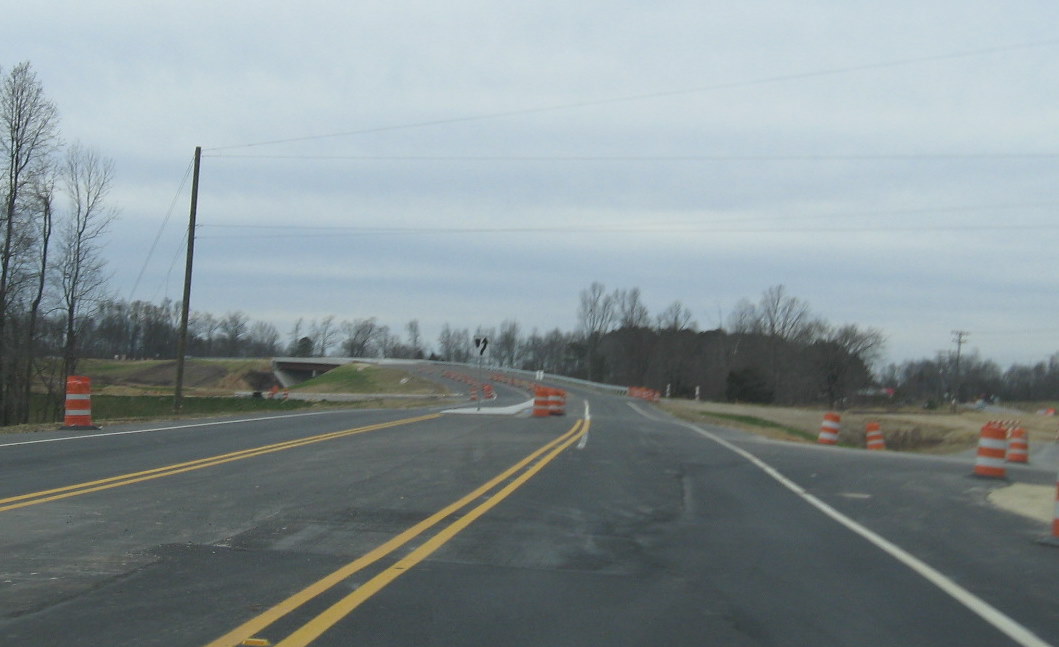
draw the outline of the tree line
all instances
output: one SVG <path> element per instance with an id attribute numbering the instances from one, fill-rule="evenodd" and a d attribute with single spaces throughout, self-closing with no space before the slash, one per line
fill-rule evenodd
<path id="1" fill-rule="evenodd" d="M 576 330 L 525 331 L 516 320 L 506 320 L 495 326 L 457 327 L 444 323 L 433 345 L 423 338 L 418 319 L 394 329 L 373 317 L 339 320 L 332 316 L 298 321 L 283 335 L 270 323 L 252 320 L 240 310 L 219 315 L 193 311 L 189 325 L 189 355 L 203 357 L 336 356 L 417 359 L 472 362 L 477 356 L 472 339 L 485 336 L 491 341 L 486 358 L 491 365 L 559 374 L 612 384 L 645 386 L 680 397 L 765 403 L 838 405 L 859 398 L 937 405 L 954 399 L 973 400 L 983 395 L 1022 400 L 1043 400 L 1059 397 L 1059 354 L 1034 366 L 1015 365 L 1003 372 L 995 363 L 964 353 L 958 371 L 953 354 L 878 366 L 886 343 L 882 331 L 854 324 L 832 325 L 812 312 L 808 304 L 777 285 L 764 290 L 757 301 L 741 300 L 723 326 L 700 331 L 690 309 L 677 300 L 652 316 L 636 288 L 609 291 L 597 282 L 579 293 Z M 179 327 L 180 304 L 166 299 L 158 305 L 141 301 L 101 300 L 92 318 L 83 325 L 81 351 L 92 357 L 173 359 Z M 50 339 L 54 350 L 62 348 L 63 332 L 56 319 L 41 339 Z M 886 395 L 877 387 L 891 387 Z"/>
<path id="2" fill-rule="evenodd" d="M 14 424 L 29 421 L 31 392 L 41 384 L 54 395 L 67 376 L 76 371 L 81 336 L 97 298 L 101 295 L 106 281 L 101 245 L 116 212 L 106 203 L 113 177 L 113 163 L 96 151 L 79 143 L 65 144 L 60 132 L 58 109 L 48 97 L 29 63 L 23 62 L 6 72 L 0 67 L 0 150 L 3 154 L 0 217 L 0 425 Z"/>

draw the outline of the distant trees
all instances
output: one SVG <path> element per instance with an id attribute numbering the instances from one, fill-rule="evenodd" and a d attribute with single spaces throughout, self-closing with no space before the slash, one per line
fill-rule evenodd
<path id="1" fill-rule="evenodd" d="M 872 374 L 886 342 L 880 330 L 854 324 L 832 325 L 813 315 L 806 303 L 788 295 L 780 286 L 767 289 L 758 303 L 744 302 L 733 312 L 729 329 L 697 330 L 691 310 L 677 300 L 652 318 L 635 289 L 607 292 L 601 283 L 583 292 L 578 312 L 585 316 L 576 330 L 523 331 L 514 319 L 472 330 L 443 323 L 432 353 L 425 346 L 417 319 L 406 323 L 400 336 L 372 317 L 340 321 L 330 316 L 308 322 L 298 320 L 288 333 L 289 341 L 281 347 L 279 331 L 270 323 L 252 320 L 242 311 L 230 311 L 221 316 L 196 311 L 191 318 L 188 353 L 199 356 L 265 357 L 277 355 L 312 356 L 327 353 L 358 357 L 431 358 L 465 363 L 477 360 L 472 338 L 485 335 L 491 340 L 486 360 L 493 365 L 585 378 L 613 384 L 647 386 L 682 397 L 766 403 L 841 405 L 863 388 L 875 384 L 896 388 L 896 400 L 940 404 L 952 398 L 956 384 L 955 356 L 948 353 L 882 368 L 877 377 Z M 80 356 L 173 359 L 175 351 L 180 305 L 168 299 L 156 305 L 142 301 L 102 300 L 78 331 Z M 1059 398 L 1059 354 L 1034 366 L 1012 366 L 1007 372 L 970 352 L 961 357 L 959 380 L 967 393 L 1025 400 Z M 65 346 L 65 316 L 60 312 L 40 317 L 36 341 L 41 354 L 61 354 Z M 593 309 L 612 306 L 610 320 Z"/>
<path id="2" fill-rule="evenodd" d="M 70 201 L 69 214 L 59 228 L 58 253 L 56 273 L 61 308 L 65 321 L 65 340 L 63 354 L 63 375 L 76 373 L 78 355 L 77 344 L 88 315 L 93 313 L 95 307 L 103 295 L 106 280 L 105 261 L 102 254 L 103 238 L 116 214 L 105 202 L 113 179 L 113 163 L 96 152 L 75 143 L 67 152 L 59 173 Z"/>
<path id="3" fill-rule="evenodd" d="M 344 321 L 339 325 L 343 337 L 342 350 L 344 356 L 353 357 L 369 357 L 373 351 L 374 345 L 380 329 L 374 317 L 351 321 Z"/>
<path id="4" fill-rule="evenodd" d="M 442 327 L 438 339 L 438 352 L 441 360 L 455 362 L 467 362 L 471 360 L 473 346 L 469 329 L 454 329 L 446 322 Z"/>
<path id="5" fill-rule="evenodd" d="M 502 367 L 515 368 L 519 366 L 522 354 L 522 343 L 519 324 L 512 320 L 506 320 L 501 323 L 496 336 L 491 338 L 489 347 L 493 354 L 493 362 Z"/>
<path id="6" fill-rule="evenodd" d="M 52 394 L 61 393 L 62 379 L 76 368 L 82 331 L 92 324 L 92 317 L 103 296 L 106 282 L 103 239 L 115 212 L 106 202 L 113 177 L 113 162 L 94 151 L 77 143 L 63 151 L 57 109 L 27 61 L 0 75 L 0 170 L 0 302 L 0 425 L 29 421 L 31 394 L 35 385 Z"/>
<path id="7" fill-rule="evenodd" d="M 885 371 L 885 382 L 896 388 L 896 396 L 899 400 L 915 402 L 930 407 L 939 406 L 958 399 L 957 389 L 967 394 L 970 400 L 996 396 L 1008 399 L 1037 400 L 1059 398 L 1059 356 L 1054 356 L 1047 362 L 1042 362 L 1033 367 L 1014 365 L 1005 373 L 994 362 L 982 359 L 975 353 L 965 353 L 961 356 L 958 384 L 954 353 L 938 353 L 935 358 L 907 361 L 900 365 L 890 365 Z"/>
<path id="8" fill-rule="evenodd" d="M 583 337 L 584 344 L 586 377 L 590 380 L 604 380 L 605 376 L 598 350 L 603 335 L 610 331 L 614 322 L 616 301 L 615 296 L 606 294 L 605 287 L 602 283 L 594 282 L 588 288 L 581 291 L 579 300 L 578 317 L 578 331 Z"/>
<path id="9" fill-rule="evenodd" d="M 619 327 L 597 334 L 593 352 L 585 355 L 595 363 L 595 380 L 647 386 L 682 397 L 691 397 L 697 392 L 704 399 L 768 402 L 825 402 L 833 406 L 872 382 L 871 366 L 878 358 L 884 342 L 881 332 L 852 325 L 832 327 L 811 314 L 807 303 L 789 295 L 782 285 L 766 289 L 757 304 L 742 300 L 729 320 L 729 330 L 697 331 L 691 310 L 677 300 L 657 315 L 651 328 L 642 309 L 636 317 L 618 316 Z M 604 302 L 605 289 L 598 283 L 582 293 L 580 320 L 598 322 L 606 318 L 589 319 L 585 313 L 600 311 L 591 307 Z M 638 290 L 616 290 L 610 297 L 619 312 L 630 312 L 628 295 L 638 295 Z"/>

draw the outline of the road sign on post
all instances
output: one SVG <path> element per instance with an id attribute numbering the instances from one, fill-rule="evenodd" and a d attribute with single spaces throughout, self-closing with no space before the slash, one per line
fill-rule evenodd
<path id="1" fill-rule="evenodd" d="M 479 355 L 478 362 L 478 381 L 480 385 L 482 382 L 482 358 L 488 344 L 488 338 L 484 337 L 475 337 L 474 342 L 475 346 L 478 350 Z M 480 412 L 481 406 L 481 398 L 477 398 L 477 403 L 476 410 Z"/>

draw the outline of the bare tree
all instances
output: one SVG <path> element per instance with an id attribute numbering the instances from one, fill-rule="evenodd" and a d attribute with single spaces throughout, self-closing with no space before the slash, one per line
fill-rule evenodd
<path id="1" fill-rule="evenodd" d="M 422 347 L 422 343 L 419 323 L 417 319 L 411 319 L 406 325 L 406 330 L 408 337 L 408 343 L 412 350 L 415 358 L 421 358 L 425 355 Z"/>
<path id="2" fill-rule="evenodd" d="M 295 357 L 300 356 L 297 351 L 300 350 L 299 345 L 302 338 L 301 329 L 304 322 L 303 318 L 299 318 L 289 332 L 290 341 L 288 345 L 287 352 L 290 355 Z"/>
<path id="3" fill-rule="evenodd" d="M 241 311 L 230 311 L 221 319 L 219 327 L 224 339 L 224 346 L 223 351 L 226 356 L 233 357 L 240 355 L 241 347 L 246 338 L 248 330 L 248 318 L 246 314 Z"/>
<path id="4" fill-rule="evenodd" d="M 763 293 L 758 311 L 760 318 L 760 327 L 763 333 L 771 337 L 789 341 L 797 340 L 811 330 L 812 324 L 810 317 L 808 304 L 794 297 L 787 296 L 784 285 L 777 285 L 769 288 Z"/>
<path id="5" fill-rule="evenodd" d="M 220 320 L 210 313 L 195 312 L 191 317 L 190 324 L 193 336 L 202 339 L 201 351 L 203 355 L 209 356 L 214 354 L 214 349 L 216 338 L 220 325 Z"/>
<path id="6" fill-rule="evenodd" d="M 515 367 L 518 361 L 521 344 L 519 324 L 513 320 L 505 320 L 500 324 L 499 331 L 495 338 L 490 338 L 491 344 L 490 348 L 497 364 L 506 367 Z"/>
<path id="7" fill-rule="evenodd" d="M 377 326 L 375 337 L 375 344 L 377 348 L 379 356 L 387 358 L 405 358 L 407 354 L 407 348 L 401 341 L 399 336 L 392 333 L 387 325 Z"/>
<path id="8" fill-rule="evenodd" d="M 670 331 L 693 330 L 697 327 L 697 323 L 692 320 L 692 313 L 679 301 L 675 301 L 657 316 L 657 326 L 659 330 Z"/>
<path id="9" fill-rule="evenodd" d="M 26 357 L 24 361 L 23 398 L 27 406 L 30 401 L 34 374 L 38 369 L 35 365 L 38 326 L 40 322 L 40 310 L 44 300 L 49 268 L 49 255 L 53 226 L 54 179 L 50 174 L 41 174 L 34 182 L 32 193 L 36 216 L 35 221 L 37 226 L 36 249 L 35 287 L 31 299 L 25 327 L 24 350 Z M 62 385 L 53 383 L 53 374 L 45 381 L 49 395 L 59 390 Z"/>
<path id="10" fill-rule="evenodd" d="M 616 290 L 613 294 L 617 320 L 619 328 L 644 328 L 649 327 L 651 323 L 648 308 L 642 303 L 639 288 L 634 287 L 628 290 Z"/>
<path id="11" fill-rule="evenodd" d="M 270 323 L 258 321 L 252 324 L 249 331 L 249 355 L 254 356 L 267 357 L 274 356 L 277 352 L 279 345 L 280 334 L 274 325 Z"/>
<path id="12" fill-rule="evenodd" d="M 614 321 L 614 296 L 605 294 L 605 286 L 598 282 L 593 282 L 590 287 L 581 291 L 578 315 L 580 331 L 587 335 L 600 335 L 609 331 Z"/>
<path id="13" fill-rule="evenodd" d="M 454 358 L 457 353 L 458 339 L 450 324 L 446 322 L 443 325 L 439 333 L 438 340 L 438 350 L 443 361 L 456 361 Z"/>
<path id="14" fill-rule="evenodd" d="M 103 289 L 107 278 L 104 272 L 105 261 L 102 255 L 103 238 L 115 216 L 115 212 L 106 205 L 106 198 L 110 190 L 113 176 L 113 163 L 92 150 L 75 143 L 68 151 L 61 169 L 61 178 L 70 201 L 70 211 L 59 229 L 59 252 L 58 281 L 62 306 L 65 317 L 66 337 L 63 356 L 64 376 L 76 372 L 78 334 L 85 318 L 103 295 Z"/>
<path id="15" fill-rule="evenodd" d="M 739 301 L 729 316 L 728 323 L 729 332 L 740 334 L 760 333 L 761 318 L 758 313 L 756 306 L 748 300 L 744 298 Z"/>
<path id="16" fill-rule="evenodd" d="M 820 387 L 828 402 L 829 406 L 834 407 L 856 389 L 867 385 L 871 379 L 870 365 L 881 355 L 885 340 L 881 331 L 871 328 L 860 328 L 852 323 L 828 330 L 812 346 L 812 352 L 818 375 Z"/>
<path id="17" fill-rule="evenodd" d="M 595 379 L 599 368 L 597 355 L 600 338 L 610 330 L 614 322 L 615 305 L 613 295 L 606 295 L 604 285 L 598 282 L 593 282 L 589 288 L 581 291 L 578 315 L 579 329 L 585 340 L 585 361 L 586 373 L 589 380 Z"/>
<path id="18" fill-rule="evenodd" d="M 315 344 L 314 355 L 322 357 L 327 355 L 331 348 L 336 342 L 339 334 L 339 330 L 334 324 L 334 315 L 328 315 L 322 319 L 319 323 L 315 320 L 310 324 L 310 336 L 314 339 Z"/>
<path id="19" fill-rule="evenodd" d="M 343 353 L 349 357 L 369 357 L 372 353 L 372 347 L 376 343 L 379 331 L 379 327 L 375 317 L 363 319 L 358 319 L 353 322 L 344 321 L 340 327 L 345 338 L 342 343 Z"/>
<path id="20" fill-rule="evenodd" d="M 444 360 L 454 362 L 468 362 L 471 357 L 471 348 L 470 334 L 468 329 L 452 329 L 449 324 L 445 323 L 442 328 L 438 340 L 438 344 L 441 355 Z"/>
<path id="21" fill-rule="evenodd" d="M 21 383 L 26 371 L 19 369 L 18 355 L 32 354 L 32 350 L 23 347 L 24 336 L 17 334 L 12 325 L 23 318 L 25 302 L 22 298 L 23 289 L 32 289 L 32 270 L 26 273 L 27 253 L 32 254 L 34 236 L 26 221 L 32 210 L 27 210 L 27 189 L 47 173 L 59 143 L 57 108 L 45 95 L 42 87 L 28 61 L 15 66 L 0 82 L 0 150 L 3 154 L 0 168 L 3 172 L 3 183 L 0 189 L 3 206 L 0 212 L 0 425 L 28 420 L 28 406 L 25 387 Z"/>

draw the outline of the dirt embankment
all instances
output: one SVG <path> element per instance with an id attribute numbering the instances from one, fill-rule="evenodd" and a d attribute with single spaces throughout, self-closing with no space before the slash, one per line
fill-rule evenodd
<path id="1" fill-rule="evenodd" d="M 85 361 L 82 366 L 82 372 L 92 379 L 94 393 L 116 395 L 171 394 L 176 382 L 177 364 L 175 360 L 155 360 L 139 361 L 131 360 L 123 362 L 101 362 Z M 230 395 L 236 391 L 253 391 L 266 390 L 276 383 L 268 360 L 188 360 L 185 365 L 183 386 L 187 395 Z"/>
<path id="2" fill-rule="evenodd" d="M 951 453 L 968 449 L 976 445 L 981 427 L 991 420 L 1017 421 L 1029 433 L 1030 443 L 1055 442 L 1059 428 L 1059 418 L 1027 412 L 1021 415 L 1012 413 L 1002 414 L 971 410 L 933 412 L 918 409 L 872 410 L 841 410 L 840 442 L 853 446 L 865 447 L 865 427 L 869 421 L 880 423 L 888 449 L 934 453 Z M 825 409 L 668 400 L 662 405 L 674 414 L 686 419 L 712 422 L 772 437 L 799 442 L 814 442 L 819 431 Z"/>

